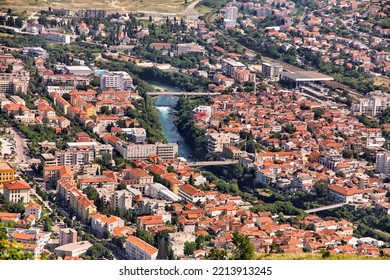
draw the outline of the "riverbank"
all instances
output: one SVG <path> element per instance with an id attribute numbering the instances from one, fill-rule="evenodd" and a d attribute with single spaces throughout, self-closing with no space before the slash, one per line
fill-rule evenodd
<path id="1" fill-rule="evenodd" d="M 179 149 L 178 156 L 188 159 L 192 158 L 192 150 L 185 141 L 185 140 L 180 133 L 177 128 L 174 117 L 175 113 L 175 108 L 179 99 L 178 97 L 174 96 L 159 96 L 154 99 L 154 104 L 159 116 L 160 121 L 163 133 L 165 137 L 169 143 L 176 143 L 179 145 Z M 179 92 L 178 88 L 170 86 L 160 83 L 152 81 L 147 81 L 147 83 L 153 86 L 156 90 L 165 91 L 175 91 Z"/>

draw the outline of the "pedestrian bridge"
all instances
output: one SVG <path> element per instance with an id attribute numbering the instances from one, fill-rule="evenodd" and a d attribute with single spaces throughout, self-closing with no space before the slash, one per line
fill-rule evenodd
<path id="1" fill-rule="evenodd" d="M 333 209 L 341 207 L 345 205 L 347 205 L 347 203 L 340 203 L 336 204 L 320 207 L 307 210 L 303 211 L 306 212 L 308 214 L 322 211 L 327 210 Z"/>
<path id="2" fill-rule="evenodd" d="M 191 167 L 196 167 L 213 166 L 219 166 L 230 165 L 238 163 L 238 160 L 225 160 L 221 161 L 212 161 L 194 162 L 187 162 L 187 165 Z"/>
<path id="3" fill-rule="evenodd" d="M 160 92 L 148 92 L 146 93 L 150 96 L 185 96 L 183 97 L 190 96 L 217 96 L 222 94 L 219 92 L 184 92 L 166 91 L 162 91 Z"/>

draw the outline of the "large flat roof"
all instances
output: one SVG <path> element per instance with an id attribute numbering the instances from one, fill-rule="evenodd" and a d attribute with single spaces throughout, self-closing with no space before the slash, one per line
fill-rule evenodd
<path id="1" fill-rule="evenodd" d="M 296 82 L 315 81 L 330 81 L 334 80 L 333 78 L 327 75 L 318 72 L 312 71 L 297 71 L 295 72 L 282 72 L 281 74 L 282 78 L 295 81 Z"/>

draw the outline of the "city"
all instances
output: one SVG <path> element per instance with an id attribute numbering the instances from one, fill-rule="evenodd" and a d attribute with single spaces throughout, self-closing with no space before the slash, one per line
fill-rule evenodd
<path id="1" fill-rule="evenodd" d="M 271 0 L 243 1 L 214 0 L 186 1 L 179 5 L 167 1 L 155 8 L 129 1 L 121 6 L 115 0 L 92 9 L 86 4 L 76 1 L 68 6 L 58 2 L 36 6 L 23 1 L 1 1 L 0 22 L 0 259 L 83 260 L 368 260 L 388 260 L 390 256 L 390 40 L 389 4 L 384 0 Z"/>

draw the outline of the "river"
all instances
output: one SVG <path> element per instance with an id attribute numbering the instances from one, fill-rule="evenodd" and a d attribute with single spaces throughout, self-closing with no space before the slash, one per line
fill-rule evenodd
<path id="1" fill-rule="evenodd" d="M 169 143 L 178 143 L 179 147 L 178 156 L 186 158 L 187 160 L 190 158 L 192 151 L 190 147 L 186 144 L 184 139 L 179 132 L 174 122 L 174 117 L 173 115 L 175 107 L 179 98 L 175 96 L 159 96 L 155 98 L 155 105 L 158 111 L 160 120 L 165 137 Z M 180 91 L 176 88 L 172 87 L 160 83 L 148 81 L 148 83 L 152 85 L 157 89 L 169 91 Z"/>

